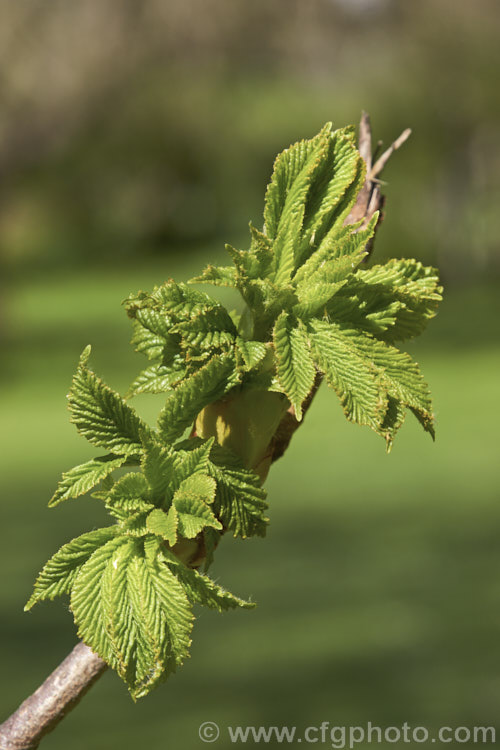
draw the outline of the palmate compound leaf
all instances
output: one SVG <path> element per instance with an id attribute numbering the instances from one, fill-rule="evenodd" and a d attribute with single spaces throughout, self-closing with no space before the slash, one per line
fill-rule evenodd
<path id="1" fill-rule="evenodd" d="M 163 549 L 160 554 L 168 566 L 183 584 L 187 597 L 192 604 L 199 604 L 222 612 L 232 609 L 240 608 L 251 609 L 255 608 L 256 604 L 237 597 L 217 584 L 209 577 L 201 574 L 197 571 L 188 567 L 174 555 Z"/>
<path id="2" fill-rule="evenodd" d="M 373 236 L 378 219 L 378 211 L 371 220 L 365 229 L 358 229 L 357 225 L 350 227 L 340 227 L 334 226 L 321 243 L 294 275 L 293 282 L 296 286 L 299 299 L 309 289 L 321 283 L 335 283 L 341 281 L 352 274 L 366 256 L 366 245 Z"/>
<path id="3" fill-rule="evenodd" d="M 173 500 L 173 505 L 177 511 L 178 521 L 178 532 L 180 536 L 189 539 L 196 537 L 204 528 L 209 527 L 222 531 L 222 525 L 215 516 L 212 510 L 208 507 L 206 499 L 192 493 L 189 489 L 185 489 L 181 486 L 175 494 Z M 215 483 L 212 479 L 212 499 L 215 492 Z"/>
<path id="4" fill-rule="evenodd" d="M 310 392 L 314 384 L 316 371 L 310 350 L 306 329 L 300 322 L 293 319 L 287 312 L 283 311 L 276 321 L 273 332 L 273 339 L 276 359 L 277 377 L 282 390 L 288 398 L 293 407 L 298 420 L 302 419 L 302 404 Z"/>
<path id="5" fill-rule="evenodd" d="M 116 469 L 122 466 L 127 460 L 127 456 L 121 456 L 117 457 L 110 453 L 109 455 L 95 458 L 75 467 L 64 473 L 53 496 L 49 502 L 49 507 L 54 507 L 65 500 L 71 498 L 75 498 L 85 494 L 105 479 Z"/>
<path id="6" fill-rule="evenodd" d="M 193 480 L 201 474 L 206 474 L 208 471 L 210 453 L 213 443 L 213 438 L 209 440 L 190 451 L 186 451 L 178 449 L 174 453 L 175 467 L 175 471 L 169 475 L 169 480 L 167 484 L 164 500 L 167 505 L 170 502 L 177 490 L 192 478 Z M 210 501 L 207 495 L 207 502 L 211 502 Z"/>
<path id="7" fill-rule="evenodd" d="M 142 541 L 123 536 L 109 542 L 94 552 L 77 575 L 71 594 L 71 607 L 78 629 L 79 636 L 125 680 L 134 698 L 142 697 L 179 666 L 188 655 L 193 617 L 183 586 L 165 564 L 148 558 Z"/>
<path id="8" fill-rule="evenodd" d="M 207 577 L 191 570 L 151 535 L 138 539 L 122 533 L 117 525 L 84 534 L 65 545 L 48 561 L 37 580 L 33 594 L 25 609 L 30 609 L 36 602 L 68 593 L 79 637 L 117 672 L 127 684 L 134 699 L 145 695 L 177 668 L 188 655 L 193 617 L 190 604 L 197 603 L 223 611 L 236 607 L 250 608 L 254 605 L 230 594 Z"/>
<path id="9" fill-rule="evenodd" d="M 144 450 L 141 467 L 143 472 L 148 494 L 154 504 L 161 504 L 164 500 L 166 496 L 167 490 L 172 483 L 177 472 L 177 466 L 180 460 L 170 445 L 165 445 L 160 443 L 152 437 L 147 436 L 144 441 Z"/>
<path id="10" fill-rule="evenodd" d="M 150 497 L 149 487 L 144 475 L 138 472 L 133 472 L 125 475 L 115 482 L 109 491 L 104 493 L 104 498 L 106 507 L 111 514 L 120 521 L 126 521 L 137 513 L 146 512 L 155 507 Z"/>
<path id="11" fill-rule="evenodd" d="M 270 310 L 274 310 L 274 318 L 289 305 L 289 298 L 283 295 L 294 273 L 325 240 L 332 232 L 341 230 L 345 217 L 349 212 L 364 181 L 364 164 L 354 144 L 354 134 L 351 128 L 332 131 L 329 122 L 316 137 L 293 144 L 276 158 L 271 180 L 267 188 L 264 215 L 264 233 L 251 226 L 252 241 L 249 251 L 242 251 L 226 246 L 236 268 L 210 266 L 195 282 L 221 284 L 237 287 L 252 310 L 259 338 L 272 329 L 273 319 L 269 324 Z"/>
<path id="12" fill-rule="evenodd" d="M 237 354 L 240 355 L 244 363 L 244 370 L 249 371 L 259 366 L 262 362 L 268 353 L 269 349 L 263 342 L 248 340 L 238 337 L 236 341 L 237 349 Z"/>
<path id="13" fill-rule="evenodd" d="M 199 354 L 205 350 L 223 350 L 234 344 L 237 332 L 233 322 L 227 310 L 221 305 L 217 304 L 200 312 L 186 321 L 179 322 L 170 330 L 181 337 L 180 347 L 190 354 Z"/>
<path id="14" fill-rule="evenodd" d="M 177 340 L 175 357 L 168 364 L 157 362 L 141 372 L 131 384 L 127 396 L 134 396 L 144 393 L 163 393 L 175 391 L 216 357 L 224 359 L 234 357 L 232 386 L 238 382 L 238 373 L 248 372 L 258 366 L 268 351 L 263 343 L 258 341 L 250 341 L 239 336 L 233 320 L 225 308 L 218 304 L 199 312 L 188 319 L 172 326 L 169 330 L 169 335 Z"/>
<path id="15" fill-rule="evenodd" d="M 211 284 L 215 286 L 223 286 L 236 287 L 236 269 L 231 266 L 224 266 L 226 267 L 209 265 L 204 270 L 201 275 L 190 279 L 189 283 Z"/>
<path id="16" fill-rule="evenodd" d="M 301 264 L 322 242 L 327 233 L 335 226 L 341 227 L 354 202 L 364 180 L 365 172 L 364 164 L 355 145 L 352 128 L 342 128 L 331 133 L 328 157 L 322 166 L 322 170 L 308 198 L 308 202 L 297 266 Z"/>
<path id="17" fill-rule="evenodd" d="M 148 433 L 144 438 L 144 448 L 141 465 L 142 471 L 126 474 L 107 489 L 94 494 L 104 501 L 107 509 L 119 522 L 124 533 L 139 537 L 155 532 L 174 545 L 178 536 L 192 538 L 202 530 L 207 538 L 207 551 L 214 550 L 210 531 L 214 531 L 215 543 L 222 529 L 230 530 L 236 536 L 265 535 L 268 522 L 265 512 L 268 508 L 258 475 L 242 466 L 241 461 L 228 450 L 214 444 L 214 439 L 191 438 L 175 446 L 163 445 Z M 167 524 L 164 517 L 165 512 L 169 515 Z M 162 513 L 152 513 L 156 508 Z"/>
<path id="18" fill-rule="evenodd" d="M 188 456 L 196 453 L 208 445 L 210 446 L 209 458 L 203 470 L 217 482 L 216 491 L 212 506 L 212 510 L 221 521 L 224 528 L 232 532 L 235 537 L 247 538 L 254 535 L 265 536 L 269 521 L 264 512 L 269 508 L 266 499 L 267 494 L 261 485 L 261 481 L 257 473 L 244 467 L 240 458 L 227 448 L 211 441 L 198 438 L 192 438 L 179 444 L 183 449 L 178 451 Z M 207 529 L 208 535 L 211 529 Z"/>
<path id="19" fill-rule="evenodd" d="M 216 481 L 205 473 L 195 473 L 190 475 L 185 479 L 179 482 L 179 475 L 173 481 L 177 486 L 170 503 L 168 492 L 163 504 L 164 510 L 157 508 L 151 511 L 146 519 L 146 527 L 152 533 L 158 535 L 164 539 L 171 545 L 175 545 L 179 537 L 186 539 L 194 539 L 204 528 L 211 528 L 221 531 L 223 527 L 214 514 L 210 507 L 213 502 L 216 490 Z"/>
<path id="20" fill-rule="evenodd" d="M 354 145 L 351 128 L 332 132 L 331 125 L 327 124 L 319 134 L 310 140 L 296 143 L 277 157 L 272 177 L 266 194 L 265 219 L 266 234 L 274 240 L 275 266 L 276 270 L 275 283 L 287 282 L 292 271 L 297 269 L 318 246 L 334 225 L 342 225 L 345 213 L 349 211 L 363 182 L 364 172 L 363 162 Z"/>
<path id="21" fill-rule="evenodd" d="M 58 596 L 70 593 L 72 586 L 79 571 L 95 551 L 107 543 L 115 539 L 118 530 L 116 526 L 111 526 L 86 533 L 74 539 L 60 548 L 47 562 L 36 580 L 33 593 L 25 607 L 25 611 L 31 609 L 37 601 L 51 600 Z"/>
<path id="22" fill-rule="evenodd" d="M 337 392 L 347 418 L 352 421 L 369 426 L 384 437 L 390 447 L 396 431 L 402 423 L 402 411 L 409 407 L 427 431 L 434 436 L 432 408 L 429 390 L 417 366 L 408 355 L 358 329 L 344 327 L 332 322 L 313 320 L 310 324 L 310 339 L 312 351 L 318 368 L 325 374 L 328 383 Z"/>
<path id="23" fill-rule="evenodd" d="M 208 467 L 208 459 L 213 442 L 213 438 L 189 451 L 178 449 L 161 443 L 151 435 L 143 435 L 144 447 L 141 465 L 141 472 L 134 472 L 127 474 L 117 481 L 106 491 L 94 494 L 104 500 L 111 513 L 121 520 L 126 520 L 130 514 L 147 511 L 156 507 L 168 508 L 177 490 L 182 487 L 191 491 L 195 495 L 200 496 L 209 504 L 213 499 L 213 480 L 206 474 Z M 206 478 L 200 478 L 204 473 Z"/>
<path id="24" fill-rule="evenodd" d="M 366 256 L 366 247 L 374 232 L 378 218 L 377 212 L 364 230 L 358 230 L 354 227 L 334 228 L 325 238 L 318 248 L 298 270 L 293 280 L 298 301 L 292 308 L 293 313 L 305 322 L 313 317 L 322 317 L 331 305 L 335 306 L 337 298 L 350 284 L 353 277 L 353 273 Z"/>
<path id="25" fill-rule="evenodd" d="M 410 339 L 422 333 L 429 321 L 436 315 L 438 306 L 442 298 L 442 289 L 436 269 L 424 266 L 419 262 L 412 259 L 389 260 L 385 265 L 374 266 L 369 269 L 358 270 L 353 280 L 352 288 L 346 287 L 340 295 L 350 295 L 360 315 L 364 316 L 371 323 L 375 322 L 381 329 L 379 336 L 390 343 Z"/>
<path id="26" fill-rule="evenodd" d="M 95 494 L 105 501 L 106 508 L 121 522 L 124 533 L 141 536 L 149 532 L 158 533 L 166 512 L 172 512 L 168 522 L 168 539 L 174 545 L 177 535 L 189 539 L 194 537 L 206 526 L 222 530 L 222 526 L 209 507 L 213 503 L 216 489 L 216 481 L 208 475 L 209 456 L 213 443 L 213 439 L 208 440 L 191 451 L 177 450 L 169 445 L 163 445 L 146 434 L 140 472 L 132 472 L 122 477 L 106 491 Z"/>
<path id="27" fill-rule="evenodd" d="M 265 500 L 266 492 L 261 486 L 260 478 L 256 473 L 243 467 L 239 458 L 226 449 L 213 442 L 213 439 L 202 441 L 198 439 L 191 439 L 182 445 L 188 447 L 186 443 L 190 444 L 191 450 L 178 450 L 183 456 L 183 465 L 188 476 L 187 469 L 196 481 L 200 473 L 207 474 L 216 481 L 215 499 L 209 501 L 215 514 L 221 521 L 224 528 L 232 532 L 234 536 L 247 537 L 254 535 L 264 536 L 269 522 L 265 514 L 268 506 Z M 193 470 L 193 463 L 196 459 L 196 474 Z M 206 528 L 206 533 L 210 534 L 210 529 Z"/>
<path id="28" fill-rule="evenodd" d="M 273 282 L 279 285 L 289 282 L 296 265 L 298 245 L 306 209 L 306 200 L 315 176 L 319 172 L 328 152 L 331 127 L 329 123 L 316 137 L 308 141 L 302 141 L 291 147 L 277 158 L 271 180 L 266 193 L 265 218 L 265 230 L 269 237 L 273 239 Z"/>
<path id="29" fill-rule="evenodd" d="M 186 370 L 182 365 L 173 367 L 169 367 L 160 363 L 152 365 L 141 372 L 130 385 L 127 395 L 129 397 L 145 393 L 158 394 L 168 392 L 180 381 L 186 376 Z"/>
<path id="30" fill-rule="evenodd" d="M 140 453 L 142 449 L 141 434 L 147 432 L 149 428 L 129 405 L 119 395 L 106 385 L 86 366 L 90 352 L 90 346 L 83 353 L 68 396 L 68 400 L 72 423 L 76 425 L 77 429 L 88 441 L 97 446 L 102 447 L 115 454 L 127 456 Z"/>
<path id="31" fill-rule="evenodd" d="M 185 284 L 178 284 L 171 280 L 161 286 L 155 288 L 151 294 L 140 293 L 129 298 L 126 302 L 127 314 L 135 321 L 134 343 L 153 360 L 160 360 L 163 365 L 172 366 L 174 358 L 181 353 L 181 349 L 208 346 L 207 338 L 213 338 L 217 333 L 221 339 L 218 345 L 224 345 L 236 332 L 231 318 L 225 308 L 218 301 L 206 294 L 192 289 Z"/>
<path id="32" fill-rule="evenodd" d="M 360 224 L 345 228 L 343 222 L 364 182 L 364 163 L 355 147 L 352 129 L 333 131 L 328 123 L 314 139 L 294 144 L 277 158 L 266 196 L 264 234 L 252 228 L 252 243 L 249 251 L 243 252 L 227 247 L 237 269 L 233 280 L 253 313 L 254 337 L 266 341 L 279 314 L 292 307 L 297 317 L 306 318 L 322 313 L 326 304 L 366 255 L 366 244 L 372 237 L 379 214 L 374 216 L 368 227 L 358 232 Z"/>
<path id="33" fill-rule="evenodd" d="M 171 506 L 167 512 L 160 509 L 153 509 L 145 519 L 147 531 L 159 536 L 173 546 L 181 539 L 194 539 L 202 531 L 207 528 L 212 528 L 218 531 L 222 531 L 222 525 L 215 516 L 211 509 L 201 499 L 185 494 L 176 493 Z"/>
<path id="34" fill-rule="evenodd" d="M 130 386 L 128 395 L 133 396 L 142 393 L 154 393 L 169 392 L 210 360 L 214 354 L 222 355 L 233 352 L 237 333 L 235 326 L 227 310 L 216 300 L 183 284 L 177 284 L 171 280 L 147 294 L 142 292 L 129 298 L 126 302 L 127 312 L 134 322 L 133 343 L 137 350 L 146 354 L 154 364 L 140 373 Z"/>
<path id="35" fill-rule="evenodd" d="M 163 337 L 166 341 L 169 337 L 172 326 L 189 319 L 212 307 L 220 304 L 208 295 L 193 289 L 185 284 L 177 283 L 171 279 L 155 289 L 150 293 L 140 292 L 129 297 L 124 303 L 128 316 L 156 336 Z"/>
<path id="36" fill-rule="evenodd" d="M 240 468 L 224 468 L 212 462 L 209 469 L 210 473 L 217 481 L 217 490 L 214 503 L 214 510 L 223 523 L 224 527 L 232 532 L 234 537 L 246 538 L 254 535 L 265 536 L 269 520 L 265 514 L 269 504 L 265 501 L 266 493 L 260 485 L 259 477 L 253 472 Z"/>
<path id="37" fill-rule="evenodd" d="M 208 404 L 219 399 L 238 382 L 239 376 L 235 366 L 235 360 L 231 355 L 215 356 L 209 362 L 198 370 L 188 379 L 179 385 L 174 392 L 168 399 L 158 418 L 158 431 L 161 439 L 166 442 L 170 442 L 180 437 L 185 430 L 193 421 L 199 412 Z"/>

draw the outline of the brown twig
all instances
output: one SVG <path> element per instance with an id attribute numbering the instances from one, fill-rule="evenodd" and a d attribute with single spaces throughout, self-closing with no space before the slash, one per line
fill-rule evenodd
<path id="1" fill-rule="evenodd" d="M 83 696 L 105 671 L 107 667 L 106 663 L 83 643 L 79 643 L 36 691 L 20 705 L 18 709 L 0 726 L 0 750 L 32 750 L 38 746 L 43 736 L 53 730 L 58 723 L 76 706 Z"/>
<path id="2" fill-rule="evenodd" d="M 363 111 L 360 122 L 359 129 L 358 149 L 366 165 L 366 175 L 365 182 L 350 213 L 346 219 L 345 225 L 353 224 L 362 221 L 361 228 L 365 228 L 377 210 L 381 212 L 377 224 L 377 229 L 383 218 L 382 209 L 385 203 L 385 197 L 381 192 L 380 176 L 391 156 L 409 138 L 411 131 L 408 127 L 373 164 L 372 130 L 369 115 Z M 370 254 L 373 247 L 373 237 L 366 247 Z"/>
<path id="3" fill-rule="evenodd" d="M 369 170 L 367 165 L 368 172 L 367 175 L 367 179 L 374 180 L 380 175 L 392 154 L 403 145 L 410 136 L 412 132 L 410 128 L 406 128 L 401 134 L 381 156 L 377 160 L 373 166 Z"/>

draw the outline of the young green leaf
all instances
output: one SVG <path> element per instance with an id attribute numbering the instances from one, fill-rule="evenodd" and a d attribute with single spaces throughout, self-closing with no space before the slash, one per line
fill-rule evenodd
<path id="1" fill-rule="evenodd" d="M 362 350 L 363 334 L 357 330 L 339 327 L 323 321 L 312 320 L 310 325 L 312 330 L 310 337 L 312 352 L 318 368 L 324 373 L 328 383 L 336 392 L 341 402 L 347 419 L 362 425 L 368 425 L 377 432 L 387 410 L 387 397 L 375 367 L 372 365 L 370 357 Z"/>
<path id="2" fill-rule="evenodd" d="M 178 448 L 175 453 L 175 471 L 171 478 L 167 488 L 167 499 L 170 500 L 175 492 L 180 488 L 184 481 L 191 477 L 197 477 L 198 475 L 207 473 L 210 465 L 209 458 L 214 442 L 214 437 L 207 440 L 201 441 L 191 439 L 187 442 L 190 444 L 191 450 L 185 450 Z"/>
<path id="3" fill-rule="evenodd" d="M 141 292 L 128 298 L 125 303 L 128 315 L 156 335 L 161 336 L 166 340 L 172 336 L 171 329 L 175 325 L 189 320 L 213 308 L 222 308 L 219 302 L 208 295 L 193 289 L 186 285 L 169 280 L 160 286 L 155 288 L 151 294 Z"/>
<path id="4" fill-rule="evenodd" d="M 302 404 L 310 392 L 314 383 L 316 372 L 310 351 L 305 329 L 291 318 L 284 310 L 276 321 L 273 333 L 273 337 L 276 359 L 278 380 L 283 391 L 288 398 L 293 407 L 298 420 L 302 419 Z"/>
<path id="5" fill-rule="evenodd" d="M 190 635 L 193 619 L 192 611 L 182 586 L 166 565 L 159 563 L 152 565 L 143 557 L 136 555 L 128 567 L 127 573 L 129 597 L 133 618 L 141 638 L 138 644 L 143 643 L 144 659 L 147 670 L 143 669 L 131 687 L 135 698 L 142 697 L 163 680 L 181 664 L 189 654 Z"/>
<path id="6" fill-rule="evenodd" d="M 325 282 L 334 283 L 341 281 L 354 272 L 357 267 L 367 254 L 366 248 L 367 244 L 373 236 L 378 219 L 378 212 L 364 230 L 353 231 L 352 228 L 334 227 L 308 259 L 297 271 L 293 280 L 297 287 L 297 293 L 299 297 L 309 288 Z"/>
<path id="7" fill-rule="evenodd" d="M 188 654 L 193 616 L 182 586 L 165 564 L 151 564 L 146 557 L 143 544 L 129 537 L 119 537 L 96 551 L 81 569 L 73 586 L 71 597 L 71 606 L 80 637 L 126 681 L 134 698 L 145 695 L 179 665 Z"/>
<path id="8" fill-rule="evenodd" d="M 86 366 L 90 352 L 89 346 L 82 355 L 68 398 L 71 420 L 76 426 L 78 431 L 94 445 L 105 448 L 114 454 L 127 455 L 140 453 L 141 447 L 140 433 L 149 429 L 136 413 L 119 395 L 106 385 Z"/>
<path id="9" fill-rule="evenodd" d="M 194 420 L 196 416 L 207 404 L 220 398 L 232 387 L 238 382 L 238 375 L 235 369 L 234 359 L 228 355 L 223 356 L 215 356 L 205 365 L 197 371 L 187 380 L 180 384 L 168 399 L 164 408 L 159 415 L 158 424 L 158 429 L 161 439 L 166 442 L 170 442 L 180 437 L 185 430 Z"/>
<path id="10" fill-rule="evenodd" d="M 183 449 L 188 448 L 189 444 L 201 446 L 186 452 L 187 455 L 196 453 L 204 445 L 211 445 L 210 459 L 207 463 L 206 472 L 216 480 L 217 486 L 216 493 L 212 508 L 217 517 L 222 521 L 224 528 L 230 530 L 235 537 L 239 536 L 245 538 L 254 535 L 265 536 L 269 520 L 265 515 L 268 505 L 265 500 L 266 492 L 261 485 L 261 480 L 258 474 L 251 470 L 244 468 L 241 458 L 228 449 L 210 441 L 203 442 L 197 437 L 181 443 Z M 211 536 L 211 529 L 206 529 L 205 535 Z M 213 533 L 213 537 L 216 543 L 218 539 Z"/>
<path id="11" fill-rule="evenodd" d="M 263 342 L 248 340 L 238 337 L 236 342 L 237 346 L 237 350 L 243 359 L 245 368 L 247 370 L 251 370 L 257 367 L 263 360 L 268 352 L 268 348 Z"/>
<path id="12" fill-rule="evenodd" d="M 179 517 L 175 506 L 172 505 L 167 513 L 159 509 L 154 510 L 147 516 L 146 523 L 148 530 L 153 534 L 159 536 L 166 541 L 173 547 L 177 541 L 177 532 L 179 524 Z"/>
<path id="13" fill-rule="evenodd" d="M 139 540 L 143 540 L 149 536 L 149 530 L 147 524 L 147 518 L 153 506 L 149 506 L 145 511 L 134 512 L 134 511 L 126 513 L 120 523 L 120 529 L 124 536 L 129 537 L 134 537 Z"/>
<path id="14" fill-rule="evenodd" d="M 300 207 L 304 206 L 306 197 L 316 172 L 320 170 L 323 159 L 327 153 L 331 134 L 331 124 L 327 123 L 319 134 L 310 140 L 303 140 L 294 144 L 279 154 L 275 161 L 272 177 L 266 191 L 264 218 L 266 236 L 276 240 L 283 222 Z M 277 267 L 281 266 L 279 257 Z"/>
<path id="15" fill-rule="evenodd" d="M 175 385 L 185 377 L 186 371 L 183 367 L 177 368 L 168 367 L 162 364 L 154 364 L 141 372 L 130 385 L 128 393 L 128 397 L 138 395 L 144 393 L 150 393 L 157 394 L 171 391 Z"/>
<path id="16" fill-rule="evenodd" d="M 328 156 L 324 161 L 321 171 L 317 178 L 318 188 L 312 193 L 308 202 L 307 209 L 298 261 L 303 262 L 322 241 L 327 232 L 335 225 L 342 226 L 343 222 L 338 220 L 341 214 L 354 203 L 357 192 L 348 196 L 348 191 L 358 178 L 359 169 L 364 174 L 363 163 L 352 139 L 352 134 L 347 127 L 333 132 L 331 136 Z"/>
<path id="17" fill-rule="evenodd" d="M 423 378 L 418 366 L 407 353 L 402 352 L 380 341 L 372 352 L 373 362 L 379 371 L 382 382 L 389 396 L 399 401 L 403 407 L 409 408 L 414 414 L 424 429 L 434 438 L 434 416 L 432 412 L 432 404 L 430 392 L 427 384 Z M 389 441 L 390 436 L 386 436 Z"/>
<path id="18" fill-rule="evenodd" d="M 286 284 L 290 279 L 296 266 L 301 231 L 306 209 L 306 199 L 310 190 L 314 190 L 313 185 L 315 176 L 321 168 L 322 162 L 328 151 L 332 127 L 328 124 L 319 135 L 309 141 L 303 141 L 291 147 L 280 155 L 276 161 L 273 174 L 266 195 L 265 222 L 266 232 L 274 241 L 273 249 L 274 259 L 274 281 L 277 285 Z"/>
<path id="19" fill-rule="evenodd" d="M 345 281 L 338 293 L 332 296 L 325 307 L 325 314 L 328 318 L 345 327 L 356 327 L 384 340 L 388 340 L 388 330 L 394 326 L 403 304 L 399 301 L 385 289 L 378 288 L 374 285 L 365 284 L 354 276 Z"/>
<path id="20" fill-rule="evenodd" d="M 152 501 L 156 504 L 161 505 L 166 498 L 168 488 L 173 484 L 179 460 L 174 451 L 169 445 L 162 445 L 157 441 L 147 436 L 144 441 L 144 451 L 142 463 L 142 469 L 149 489 L 148 493 Z"/>
<path id="21" fill-rule="evenodd" d="M 256 606 L 255 603 L 243 600 L 216 584 L 212 579 L 188 567 L 172 554 L 164 550 L 161 554 L 170 569 L 182 584 L 189 600 L 193 604 L 199 604 L 222 612 L 232 609 L 239 608 L 252 609 Z"/>
<path id="22" fill-rule="evenodd" d="M 149 487 L 143 474 L 138 472 L 133 472 L 127 474 L 116 482 L 107 494 L 106 501 L 106 507 L 112 514 L 120 520 L 124 520 L 134 513 L 146 511 L 154 507 L 149 497 Z"/>
<path id="23" fill-rule="evenodd" d="M 434 436 L 432 407 L 429 391 L 416 363 L 406 354 L 358 329 L 345 328 L 337 324 L 323 321 L 311 321 L 311 345 L 318 367 L 325 373 L 327 381 L 336 391 L 343 405 L 347 418 L 360 424 L 366 424 L 385 437 L 390 447 L 396 429 L 402 422 L 400 408 L 410 408 L 427 432 Z"/>
<path id="24" fill-rule="evenodd" d="M 77 466 L 64 473 L 52 498 L 48 503 L 49 507 L 54 507 L 65 500 L 70 498 L 74 498 L 86 494 L 108 476 L 116 469 L 122 466 L 128 458 L 125 456 L 116 457 L 111 454 L 106 456 L 91 459 L 83 464 Z"/>
<path id="25" fill-rule="evenodd" d="M 228 450 L 216 445 L 213 450 L 208 470 L 210 474 L 217 481 L 217 489 L 213 507 L 214 511 L 225 527 L 232 532 L 235 537 L 246 538 L 253 535 L 265 536 L 269 520 L 265 515 L 268 505 L 265 500 L 266 492 L 261 486 L 260 478 L 255 472 L 242 468 L 240 462 Z"/>
<path id="26" fill-rule="evenodd" d="M 370 269 L 358 271 L 353 286 L 353 290 L 358 308 L 364 311 L 367 317 L 379 319 L 385 310 L 392 311 L 392 319 L 384 330 L 383 338 L 390 343 L 410 339 L 422 333 L 430 319 L 434 317 L 442 297 L 442 288 L 439 283 L 437 271 L 414 260 L 401 259 L 389 261 L 383 266 L 374 266 Z"/>
<path id="27" fill-rule="evenodd" d="M 179 487 L 178 491 L 190 496 L 195 497 L 208 504 L 212 503 L 214 499 L 216 490 L 216 483 L 214 479 L 207 474 L 199 473 L 195 473 L 183 480 Z"/>
<path id="28" fill-rule="evenodd" d="M 117 526 L 111 526 L 86 533 L 74 539 L 60 548 L 47 562 L 36 580 L 33 593 L 25 607 L 25 611 L 31 609 L 36 602 L 54 598 L 61 595 L 70 593 L 72 586 L 79 571 L 95 551 L 113 539 L 117 533 Z"/>
<path id="29" fill-rule="evenodd" d="M 158 392 L 169 389 L 187 375 L 200 368 L 213 354 L 233 350 L 236 330 L 230 315 L 220 303 L 207 295 L 189 288 L 186 284 L 177 284 L 170 280 L 148 295 L 142 292 L 128 299 L 126 303 L 128 315 L 134 320 L 135 330 L 133 342 L 138 350 L 143 352 L 155 362 L 156 368 L 144 371 L 131 386 L 131 394 L 143 392 Z"/>
<path id="30" fill-rule="evenodd" d="M 195 537 L 206 527 L 210 527 L 218 530 L 222 530 L 222 525 L 217 519 L 211 509 L 207 506 L 205 502 L 195 495 L 190 495 L 181 488 L 174 494 L 173 503 L 178 515 L 178 526 L 179 534 L 186 539 L 190 539 Z"/>
<path id="31" fill-rule="evenodd" d="M 234 287 L 236 284 L 236 269 L 231 266 L 224 266 L 226 267 L 209 265 L 209 266 L 205 268 L 201 275 L 190 279 L 189 283 L 211 284 L 217 286 L 225 286 Z"/>
<path id="32" fill-rule="evenodd" d="M 303 321 L 306 321 L 313 317 L 322 317 L 327 310 L 327 306 L 331 300 L 346 283 L 347 285 L 347 279 L 335 282 L 325 281 L 314 281 L 310 284 L 303 286 L 297 294 L 299 302 L 293 306 L 292 311 L 295 316 Z"/>
<path id="33" fill-rule="evenodd" d="M 224 307 L 217 304 L 202 311 L 188 320 L 178 323 L 170 330 L 181 337 L 181 346 L 185 349 L 221 349 L 234 343 L 237 332 L 231 317 Z"/>

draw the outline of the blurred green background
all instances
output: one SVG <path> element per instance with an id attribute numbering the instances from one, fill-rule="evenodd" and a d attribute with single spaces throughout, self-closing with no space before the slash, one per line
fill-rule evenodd
<path id="1" fill-rule="evenodd" d="M 224 726 L 352 724 L 497 725 L 500 694 L 500 506 L 497 501 L 500 235 L 498 48 L 500 10 L 497 0 L 393 0 L 232 0 L 62 1 L 0 0 L 0 203 L 1 475 L 0 708 L 5 717 L 36 687 L 76 642 L 71 617 L 64 603 L 41 605 L 28 615 L 21 612 L 37 570 L 63 541 L 107 521 L 96 499 L 80 499 L 51 512 L 45 507 L 61 471 L 92 454 L 69 422 L 64 400 L 80 350 L 92 342 L 94 367 L 115 388 L 124 389 L 142 364 L 128 345 L 129 326 L 119 302 L 130 293 L 170 278 L 183 279 L 223 257 L 223 241 L 245 248 L 249 218 L 259 225 L 265 188 L 275 154 L 296 138 L 313 135 L 327 119 L 340 126 L 358 120 L 362 108 L 371 113 L 375 134 L 387 144 L 409 125 L 414 134 L 387 169 L 387 213 L 376 242 L 376 258 L 414 256 L 439 266 L 446 288 L 446 303 L 422 340 L 411 346 L 433 389 L 439 427 L 435 445 L 408 419 L 390 457 L 375 434 L 345 423 L 334 394 L 322 391 L 286 457 L 275 465 L 268 481 L 272 521 L 267 540 L 223 541 L 212 572 L 227 587 L 260 603 L 256 611 L 217 615 L 202 610 L 194 631 L 193 658 L 164 686 L 134 707 L 118 677 L 108 673 L 42 746 L 47 748 L 133 748 L 140 742 L 157 747 L 202 748 L 197 732 L 200 721 L 218 721 L 224 734 L 214 747 L 229 747 Z M 139 410 L 151 416 L 159 402 L 136 399 Z"/>

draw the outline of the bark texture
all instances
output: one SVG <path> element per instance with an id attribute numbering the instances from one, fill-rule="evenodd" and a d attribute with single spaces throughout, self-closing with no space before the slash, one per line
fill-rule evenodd
<path id="1" fill-rule="evenodd" d="M 80 642 L 34 693 L 22 703 L 16 711 L 0 727 L 0 750 L 30 750 L 37 748 L 43 736 L 51 731 L 78 702 L 103 673 L 107 667 L 106 663 L 84 644 Z"/>

